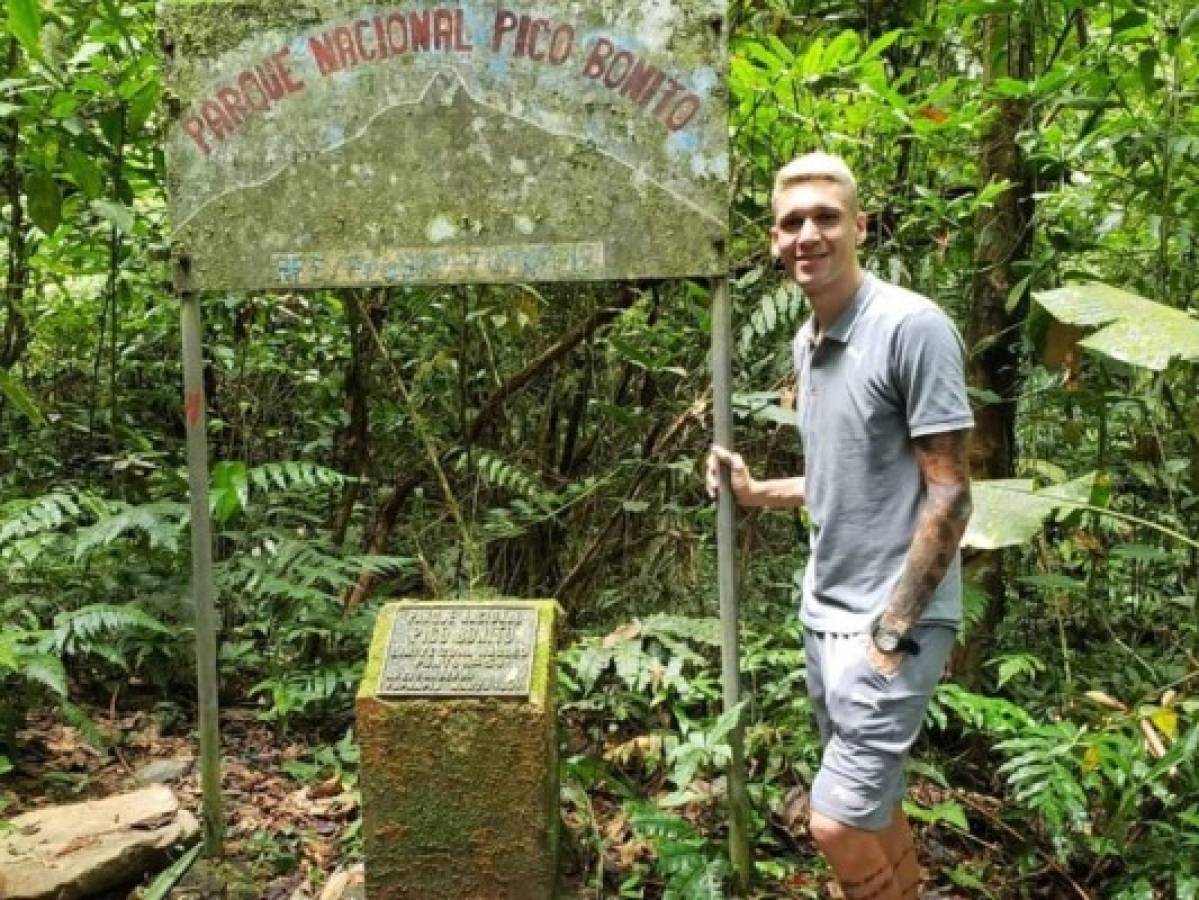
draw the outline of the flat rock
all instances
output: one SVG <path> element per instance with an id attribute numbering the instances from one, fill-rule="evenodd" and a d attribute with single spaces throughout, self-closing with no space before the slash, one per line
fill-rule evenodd
<path id="1" fill-rule="evenodd" d="M 154 784 L 166 784 L 179 780 L 191 770 L 194 761 L 189 758 L 171 758 L 167 759 L 156 760 L 139 768 L 135 773 L 134 778 L 139 785 L 146 786 Z"/>
<path id="2" fill-rule="evenodd" d="M 51 807 L 20 815 L 9 821 L 13 828 L 0 838 L 0 896 L 6 900 L 78 900 L 125 884 L 166 864 L 170 848 L 188 842 L 198 834 L 200 825 L 191 813 L 181 808 L 171 789 L 163 785 L 153 786 L 95 801 Z"/>

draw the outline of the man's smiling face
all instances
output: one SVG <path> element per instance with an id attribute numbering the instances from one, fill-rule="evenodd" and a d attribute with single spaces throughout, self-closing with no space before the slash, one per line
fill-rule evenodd
<path id="1" fill-rule="evenodd" d="M 786 272 L 810 298 L 839 300 L 850 295 L 857 286 L 860 273 L 857 260 L 857 247 L 866 237 L 866 218 L 854 206 L 845 187 L 829 179 L 811 179 L 792 184 L 779 192 L 774 205 L 775 220 L 771 230 L 772 252 L 780 259 Z"/>

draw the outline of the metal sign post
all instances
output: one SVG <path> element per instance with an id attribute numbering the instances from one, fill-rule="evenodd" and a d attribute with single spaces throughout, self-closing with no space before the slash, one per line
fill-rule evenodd
<path id="1" fill-rule="evenodd" d="M 206 427 L 206 403 L 203 382 L 202 344 L 203 340 L 199 297 L 194 293 L 182 293 L 181 298 L 181 321 L 184 383 L 184 405 L 191 518 L 192 590 L 195 607 L 195 623 L 204 842 L 208 856 L 219 857 L 223 854 L 224 820 L 220 781 L 220 753 L 218 707 L 216 622 L 212 566 L 212 543 L 208 487 L 209 478 Z"/>
<path id="2" fill-rule="evenodd" d="M 736 503 L 732 493 L 728 467 L 721 465 L 720 470 L 720 488 L 718 496 L 717 524 L 718 577 L 722 644 L 722 695 L 725 712 L 733 709 L 740 702 L 739 621 L 736 574 Z M 712 280 L 712 358 L 714 435 L 716 443 L 730 450 L 733 445 L 732 380 L 731 375 L 732 319 L 729 280 L 727 276 Z M 748 832 L 749 824 L 749 804 L 745 783 L 743 752 L 743 726 L 739 723 L 729 735 L 731 757 L 727 779 L 729 815 L 729 851 L 736 878 L 741 888 L 748 887 L 752 872 Z"/>

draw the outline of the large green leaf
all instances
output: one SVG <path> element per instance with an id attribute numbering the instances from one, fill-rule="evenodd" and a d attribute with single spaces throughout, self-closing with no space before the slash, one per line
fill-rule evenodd
<path id="1" fill-rule="evenodd" d="M 169 897 L 175 885 L 189 869 L 204 848 L 204 844 L 200 841 L 186 851 L 178 860 L 157 876 L 142 895 L 142 900 L 164 900 Z"/>
<path id="2" fill-rule="evenodd" d="M 144 85 L 133 97 L 129 107 L 126 129 L 128 134 L 136 135 L 141 129 L 154 111 L 158 108 L 160 101 L 160 88 L 156 79 Z"/>
<path id="3" fill-rule="evenodd" d="M 22 386 L 12 375 L 4 371 L 0 371 L 0 394 L 6 398 L 35 425 L 41 425 L 44 421 L 42 414 L 35 403 Z"/>
<path id="4" fill-rule="evenodd" d="M 1081 346 L 1118 361 L 1159 371 L 1164 370 L 1172 359 L 1199 360 L 1199 320 L 1182 311 L 1099 282 L 1033 293 L 1035 298 L 1057 321 L 1076 326 L 1105 326 L 1080 342 Z"/>
<path id="5" fill-rule="evenodd" d="M 128 235 L 132 235 L 133 227 L 133 216 L 129 209 L 121 203 L 105 199 L 92 200 L 91 207 L 97 214 L 105 219 L 120 231 Z"/>
<path id="6" fill-rule="evenodd" d="M 57 183 L 51 175 L 41 170 L 35 170 L 29 174 L 25 184 L 29 217 L 35 225 L 48 235 L 56 231 L 62 220 L 62 193 Z"/>
<path id="7" fill-rule="evenodd" d="M 26 656 L 23 662 L 22 675 L 29 681 L 39 683 L 45 686 L 62 698 L 67 698 L 68 690 L 66 674 L 62 661 L 57 657 L 43 652 Z"/>
<path id="8" fill-rule="evenodd" d="M 974 511 L 962 542 L 963 546 L 980 550 L 992 550 L 1025 544 L 1039 532 L 1045 520 L 1060 507 L 1072 508 L 1089 501 L 1094 478 L 1093 472 L 1069 482 L 1036 490 L 1032 479 L 1009 479 L 972 482 Z"/>
<path id="9" fill-rule="evenodd" d="M 7 0 L 8 29 L 17 39 L 32 57 L 41 57 L 40 45 L 41 17 L 40 0 Z"/>
<path id="10" fill-rule="evenodd" d="M 64 154 L 64 162 L 75 183 L 86 196 L 93 199 L 99 197 L 103 189 L 103 175 L 99 167 L 91 157 L 79 150 L 67 150 Z"/>
<path id="11" fill-rule="evenodd" d="M 219 523 L 224 524 L 248 506 L 250 489 L 247 465 L 240 461 L 222 461 L 213 468 L 211 477 L 210 500 L 213 515 Z"/>

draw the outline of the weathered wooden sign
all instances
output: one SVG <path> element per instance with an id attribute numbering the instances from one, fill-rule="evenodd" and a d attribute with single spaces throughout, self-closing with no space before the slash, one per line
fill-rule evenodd
<path id="1" fill-rule="evenodd" d="M 161 12 L 171 106 L 168 184 L 179 289 L 238 289 L 429 283 L 588 280 L 723 274 L 729 177 L 724 0 L 546 0 L 362 6 L 340 0 L 166 0 Z"/>

